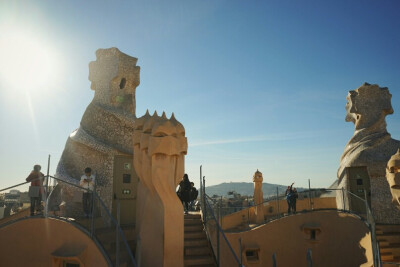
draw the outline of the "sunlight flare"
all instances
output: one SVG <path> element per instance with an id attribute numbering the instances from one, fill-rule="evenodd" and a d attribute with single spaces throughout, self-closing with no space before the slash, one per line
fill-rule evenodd
<path id="1" fill-rule="evenodd" d="M 57 56 L 54 50 L 46 40 L 36 33 L 30 32 L 26 32 L 18 28 L 12 27 L 0 27 L 2 33 L 0 36 L 0 75 L 2 87 L 10 91 L 7 93 L 14 94 L 17 90 L 21 93 L 28 90 L 34 93 L 38 92 L 43 93 L 45 89 L 50 87 L 52 82 L 56 79 L 60 72 L 57 63 Z"/>

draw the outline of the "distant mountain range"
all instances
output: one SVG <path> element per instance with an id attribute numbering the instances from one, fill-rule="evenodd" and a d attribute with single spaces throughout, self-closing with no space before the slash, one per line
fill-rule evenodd
<path id="1" fill-rule="evenodd" d="M 233 191 L 242 195 L 243 196 L 253 196 L 254 191 L 254 187 L 253 183 L 243 182 L 231 182 L 229 183 L 224 183 L 216 185 L 210 186 L 206 186 L 206 194 L 210 196 L 216 195 L 221 196 L 228 196 L 228 192 Z M 262 189 L 264 197 L 275 196 L 278 189 L 280 195 L 284 193 L 287 189 L 287 185 L 281 185 L 275 184 L 263 183 Z M 303 191 L 308 189 L 304 188 L 296 187 L 299 192 Z"/>

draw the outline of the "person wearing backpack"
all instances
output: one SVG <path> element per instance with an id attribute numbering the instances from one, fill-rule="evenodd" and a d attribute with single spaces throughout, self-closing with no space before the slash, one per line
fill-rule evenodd
<path id="1" fill-rule="evenodd" d="M 296 204 L 298 196 L 298 193 L 296 188 L 293 188 L 292 194 L 290 202 L 291 206 L 291 210 L 295 215 L 296 211 Z"/>
<path id="2" fill-rule="evenodd" d="M 189 179 L 187 174 L 184 174 L 183 178 L 179 185 L 178 196 L 180 195 L 180 198 L 183 203 L 184 201 L 185 214 L 188 214 L 189 208 L 190 197 L 190 193 L 191 187 Z"/>
<path id="3" fill-rule="evenodd" d="M 190 202 L 189 206 L 190 210 L 193 210 L 193 205 L 195 200 L 197 199 L 198 195 L 198 191 L 195 186 L 194 188 L 194 183 L 192 182 L 189 184 L 191 185 L 190 192 Z"/>

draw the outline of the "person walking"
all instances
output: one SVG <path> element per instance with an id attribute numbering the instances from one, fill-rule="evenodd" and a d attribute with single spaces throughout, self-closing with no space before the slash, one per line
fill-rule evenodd
<path id="1" fill-rule="evenodd" d="M 179 185 L 179 190 L 178 190 L 180 197 L 181 201 L 185 202 L 184 203 L 185 214 L 188 214 L 189 209 L 190 195 L 191 185 L 187 174 L 184 174 L 183 178 Z"/>
<path id="2" fill-rule="evenodd" d="M 190 188 L 190 201 L 189 208 L 192 212 L 193 211 L 193 207 L 194 203 L 198 196 L 198 191 L 195 186 L 194 188 L 194 183 L 192 182 L 190 182 L 191 187 Z"/>
<path id="3" fill-rule="evenodd" d="M 88 167 L 84 169 L 85 174 L 81 176 L 80 185 L 80 186 L 84 188 L 83 191 L 82 201 L 84 214 L 85 217 L 88 218 L 92 215 L 92 211 L 93 207 L 92 208 L 93 197 L 93 193 L 95 181 L 95 177 L 92 173 L 92 171 L 90 167 Z"/>
<path id="4" fill-rule="evenodd" d="M 31 216 L 34 216 L 35 212 L 35 208 L 36 208 L 36 212 L 40 211 L 41 207 L 41 199 L 44 192 L 43 187 L 43 180 L 44 174 L 40 172 L 42 166 L 38 165 L 33 165 L 33 169 L 29 175 L 26 179 L 27 182 L 31 182 L 31 185 L 29 189 L 29 195 L 31 200 L 30 213 Z"/>

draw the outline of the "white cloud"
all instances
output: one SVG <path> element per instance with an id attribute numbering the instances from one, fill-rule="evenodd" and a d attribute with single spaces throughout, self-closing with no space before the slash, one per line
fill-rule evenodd
<path id="1" fill-rule="evenodd" d="M 191 147 L 211 145 L 227 144 L 238 143 L 252 142 L 267 141 L 281 141 L 290 140 L 303 139 L 310 138 L 315 136 L 320 133 L 312 132 L 297 132 L 293 133 L 276 134 L 273 134 L 261 136 L 256 136 L 237 138 L 217 140 L 194 141 L 194 142 L 189 144 L 190 146 Z"/>

